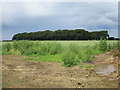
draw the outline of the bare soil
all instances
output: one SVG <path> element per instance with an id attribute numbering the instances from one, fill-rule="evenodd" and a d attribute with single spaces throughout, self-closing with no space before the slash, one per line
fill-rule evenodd
<path id="1" fill-rule="evenodd" d="M 2 81 L 3 88 L 118 88 L 118 71 L 115 71 L 109 75 L 105 76 L 100 74 L 96 74 L 94 70 L 92 70 L 82 69 L 81 67 L 77 66 L 70 68 L 62 66 L 62 63 L 50 62 L 38 62 L 27 60 L 21 60 L 19 59 L 24 58 L 27 56 L 11 55 L 2 55 L 2 65 L 3 73 L 2 71 L 3 76 Z M 97 62 L 101 62 L 100 58 L 107 58 L 104 60 L 102 59 L 102 62 L 106 61 L 108 62 L 111 55 L 110 53 L 106 53 L 106 55 L 100 55 L 96 56 L 94 61 Z M 115 64 L 117 68 L 117 60 Z M 113 63 L 112 61 L 109 62 Z M 113 59 L 115 59 L 114 56 Z M 93 64 L 95 64 L 94 62 Z"/>

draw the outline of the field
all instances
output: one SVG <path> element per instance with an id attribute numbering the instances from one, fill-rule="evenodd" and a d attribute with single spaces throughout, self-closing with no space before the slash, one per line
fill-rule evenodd
<path id="1" fill-rule="evenodd" d="M 70 88 L 68 87 L 77 88 L 106 88 L 104 87 L 110 88 L 108 87 L 112 82 L 111 88 L 117 88 L 118 80 L 117 82 L 118 73 L 117 69 L 116 69 L 112 72 L 108 75 L 105 75 L 96 73 L 95 68 L 103 63 L 107 63 L 107 64 L 111 63 L 115 66 L 113 67 L 118 68 L 117 64 L 118 64 L 117 58 L 118 58 L 119 53 L 119 47 L 120 43 L 117 41 L 108 41 L 104 40 L 96 41 L 32 41 L 22 40 L 24 41 L 20 41 L 4 42 L 2 44 L 2 51 L 1 55 L 3 56 L 3 87 L 17 87 L 21 87 L 50 88 L 59 87 L 57 88 L 65 87 Z M 116 51 L 114 52 L 118 52 L 118 53 L 113 53 L 115 49 Z M 9 77 L 8 74 L 12 74 Z M 30 78 L 33 81 L 29 81 Z M 16 78 L 13 77 L 15 76 Z"/>
<path id="2" fill-rule="evenodd" d="M 2 53 L 3 55 L 8 54 L 17 54 L 30 56 L 34 56 L 38 57 L 34 59 L 32 58 L 27 58 L 23 59 L 25 60 L 29 59 L 27 60 L 40 61 L 46 61 L 57 62 L 61 62 L 63 61 L 65 65 L 72 66 L 73 64 L 75 65 L 78 63 L 76 62 L 87 61 L 92 61 L 95 55 L 100 54 L 106 51 L 109 51 L 113 49 L 117 49 L 119 43 L 116 42 L 118 41 L 108 41 L 102 40 L 100 41 L 21 41 L 7 42 L 3 42 Z"/>

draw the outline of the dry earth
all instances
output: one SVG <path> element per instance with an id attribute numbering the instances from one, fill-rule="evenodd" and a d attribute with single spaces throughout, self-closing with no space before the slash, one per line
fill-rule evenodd
<path id="1" fill-rule="evenodd" d="M 103 76 L 105 75 L 96 74 L 94 70 L 90 70 L 82 69 L 81 67 L 77 66 L 70 68 L 69 68 L 62 66 L 62 63 L 40 62 L 30 61 L 24 60 L 19 60 L 27 56 L 11 55 L 2 55 L 2 66 L 3 70 L 2 74 L 3 74 L 2 82 L 3 88 L 118 88 L 118 72 L 117 70 L 110 74 L 111 75 Z M 100 55 L 96 56 L 94 61 L 99 62 L 102 58 L 102 62 L 104 57 L 105 60 L 103 61 L 108 61 L 109 58 L 111 58 L 111 54 L 110 53 L 106 53 L 106 55 Z M 117 64 L 118 64 L 117 62 L 113 64 L 115 64 L 117 68 L 118 67 Z M 116 58 L 112 57 L 113 60 Z M 111 63 L 113 62 L 111 61 L 110 61 Z"/>

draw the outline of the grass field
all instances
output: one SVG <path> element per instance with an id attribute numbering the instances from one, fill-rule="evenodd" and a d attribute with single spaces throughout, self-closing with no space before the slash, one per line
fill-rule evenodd
<path id="1" fill-rule="evenodd" d="M 64 65 L 69 66 L 73 66 L 79 63 L 84 61 L 91 62 L 93 59 L 95 55 L 103 53 L 107 51 L 109 51 L 113 49 L 117 49 L 119 45 L 120 44 L 116 41 L 108 41 L 104 40 L 98 41 L 28 41 L 24 40 L 26 41 L 22 41 L 4 42 L 2 44 L 2 53 L 3 55 L 10 54 L 16 54 L 25 55 L 29 56 L 29 58 L 25 58 L 22 60 L 44 61 L 55 62 L 64 62 Z M 34 57 L 36 58 L 33 58 Z"/>

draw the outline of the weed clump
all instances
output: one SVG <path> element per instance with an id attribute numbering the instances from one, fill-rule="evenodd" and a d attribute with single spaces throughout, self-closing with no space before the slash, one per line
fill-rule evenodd
<path id="1" fill-rule="evenodd" d="M 79 52 L 79 48 L 80 49 L 78 45 L 74 44 L 70 44 L 69 47 L 70 50 L 76 54 L 80 53 Z"/>
<path id="2" fill-rule="evenodd" d="M 39 49 L 40 47 L 40 54 L 43 55 L 50 54 L 51 55 L 55 55 L 60 53 L 61 52 L 61 48 L 62 48 L 60 44 L 59 43 L 51 42 L 53 43 L 47 42 L 43 43 L 41 43 Z"/>
<path id="3" fill-rule="evenodd" d="M 63 61 L 65 66 L 70 67 L 76 65 L 79 61 L 76 55 L 74 55 L 76 54 L 70 51 L 67 52 L 67 53 L 62 56 L 62 61 Z"/>
<path id="4" fill-rule="evenodd" d="M 21 40 L 23 41 L 18 41 L 18 50 L 19 50 L 21 54 L 30 55 L 28 54 L 32 51 L 31 47 L 33 46 L 33 42 L 32 42 L 25 40 Z"/>
<path id="5" fill-rule="evenodd" d="M 19 49 L 19 45 L 17 41 L 14 41 L 12 42 L 14 51 L 17 51 Z"/>
<path id="6" fill-rule="evenodd" d="M 99 50 L 103 52 L 107 51 L 108 49 L 108 44 L 106 40 L 101 38 L 100 42 L 99 43 Z"/>
<path id="7" fill-rule="evenodd" d="M 79 51 L 78 57 L 80 60 L 80 62 L 84 62 L 85 61 L 90 62 L 94 59 L 93 58 L 94 53 L 92 52 L 94 52 L 92 48 L 88 46 L 87 47 L 83 47 L 80 52 Z"/>
<path id="8" fill-rule="evenodd" d="M 12 49 L 12 44 L 10 43 L 6 43 L 2 45 L 2 54 L 10 54 L 10 52 Z"/>
<path id="9" fill-rule="evenodd" d="M 50 51 L 48 52 L 52 55 L 54 55 L 60 53 L 62 48 L 60 44 L 56 43 L 52 43 L 50 46 Z"/>

